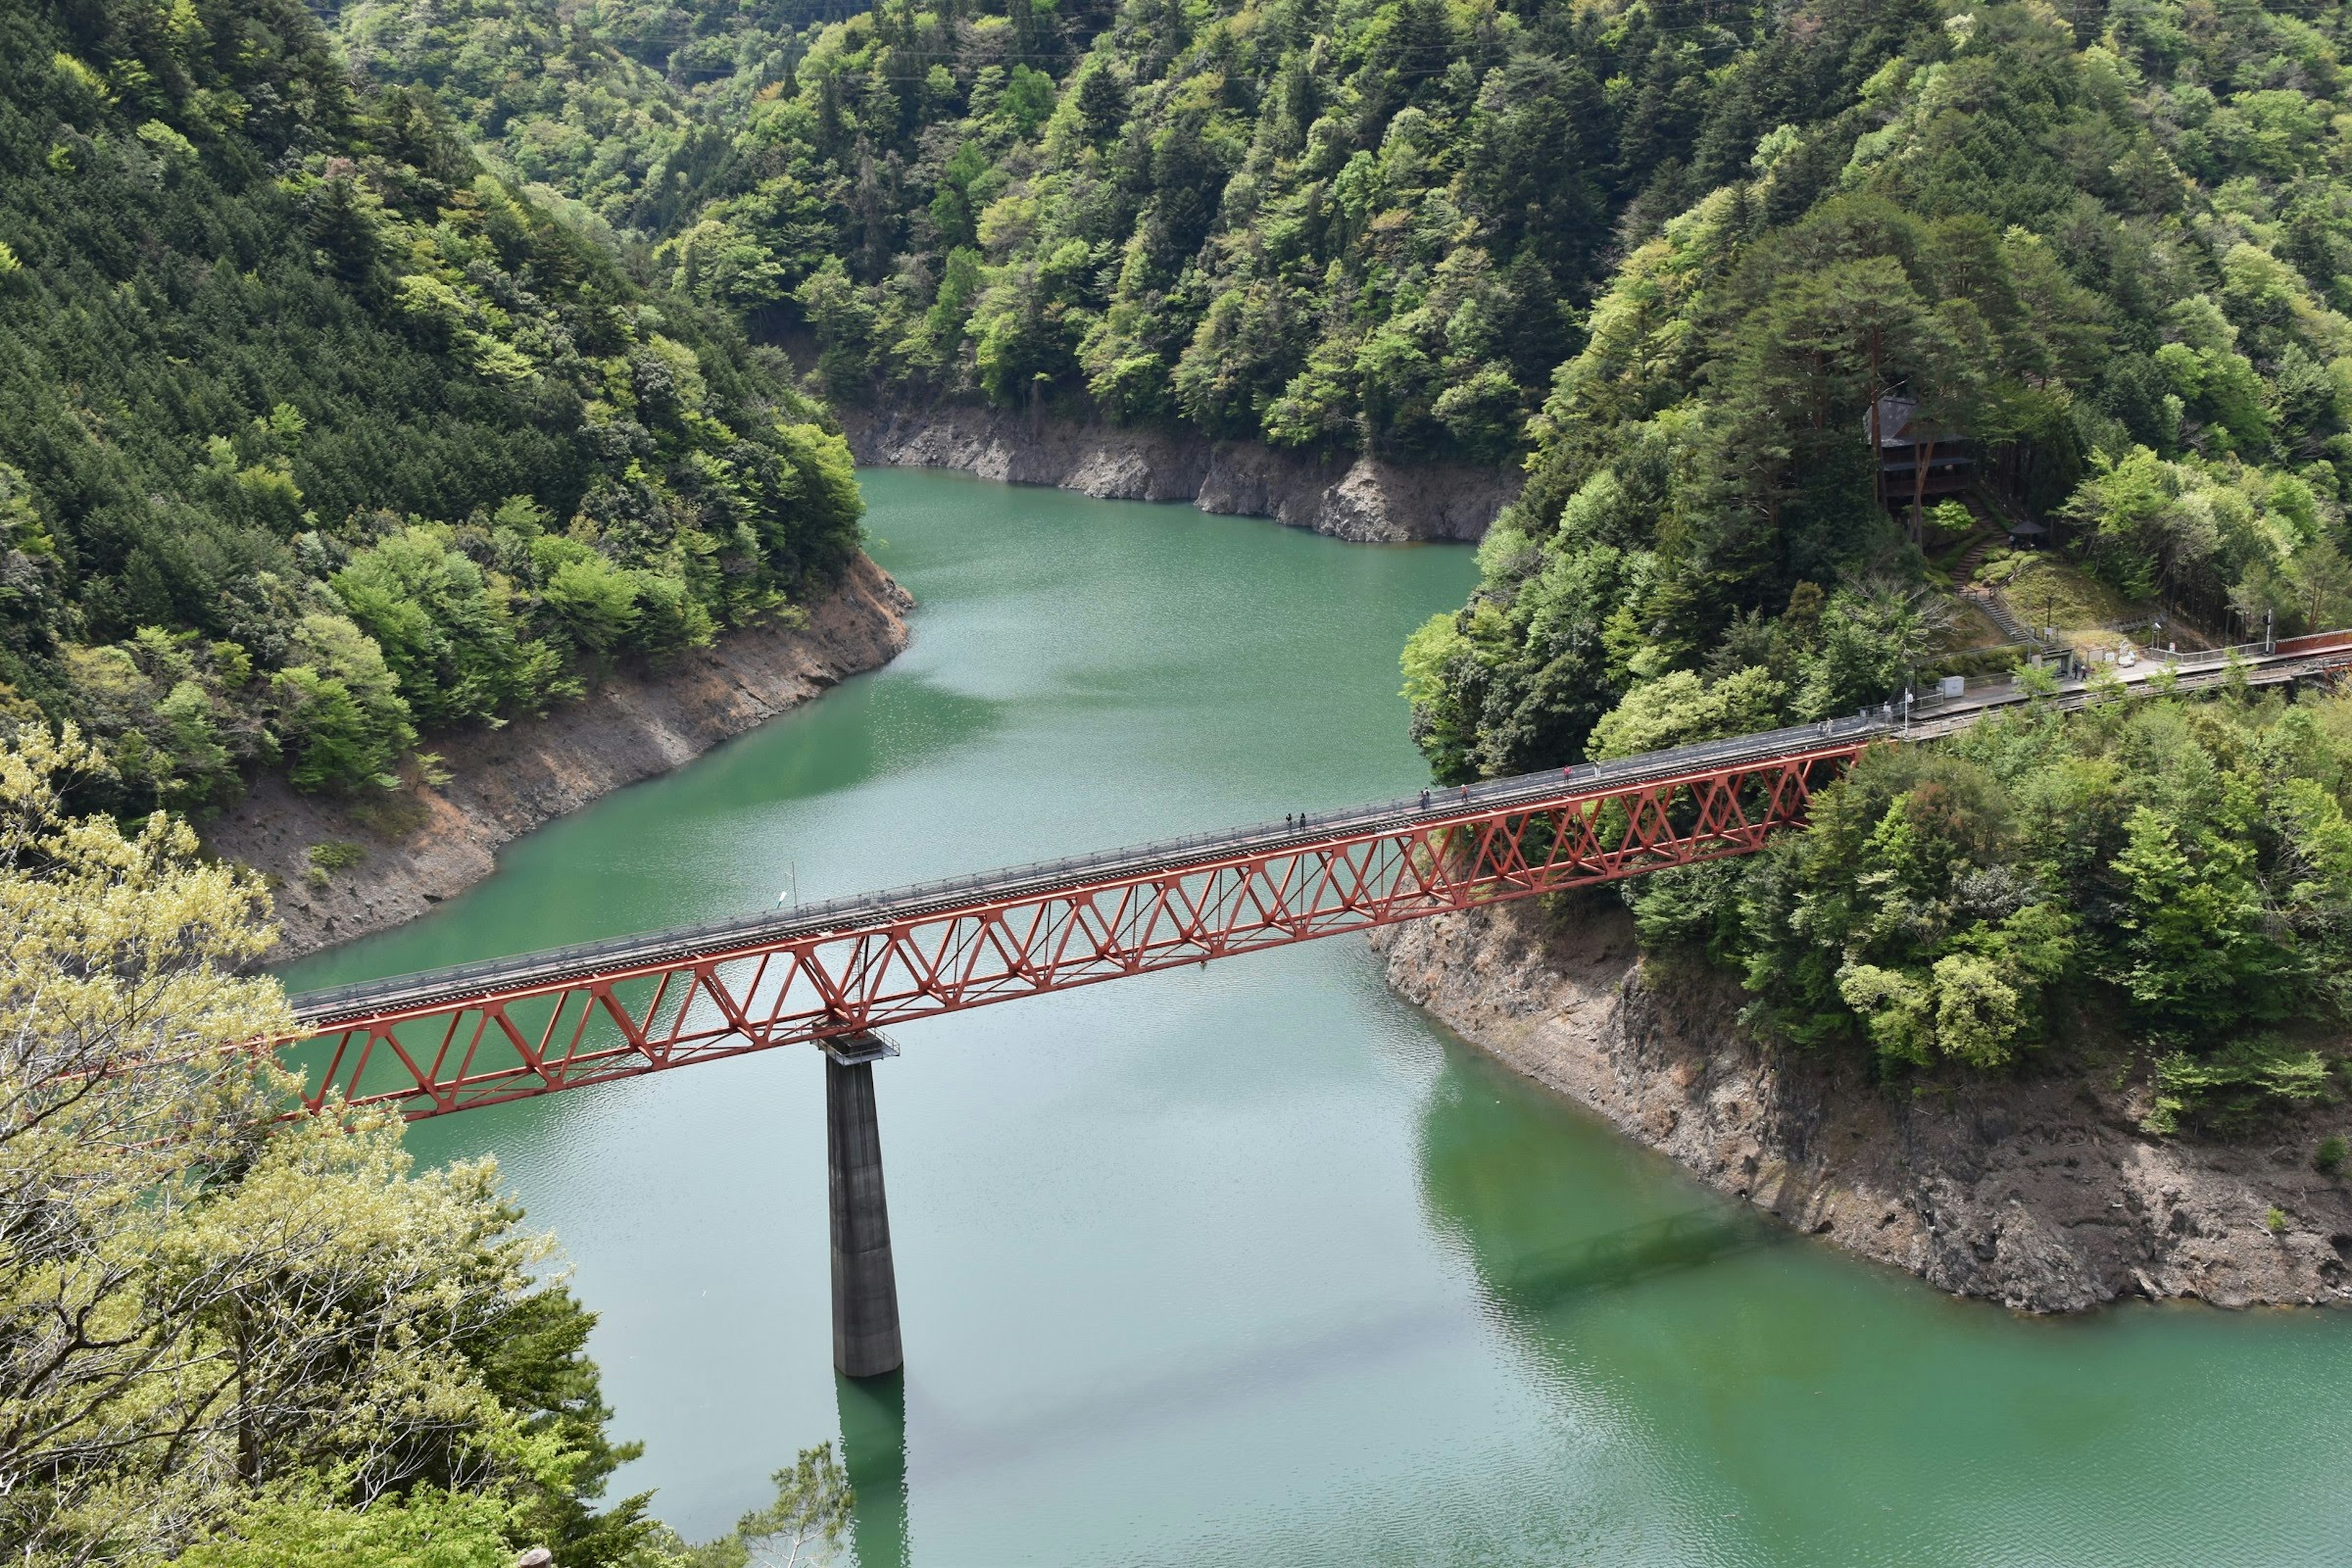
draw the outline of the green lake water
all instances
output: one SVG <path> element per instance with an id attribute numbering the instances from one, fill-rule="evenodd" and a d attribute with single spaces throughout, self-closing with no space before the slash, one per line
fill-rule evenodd
<path id="1" fill-rule="evenodd" d="M 2311 1564 L 2352 1562 L 2352 1317 L 2139 1307 L 2064 1322 L 2015 1320 L 1766 1226 L 1562 1101 L 1486 1061 L 1386 989 L 1363 942 L 1343 939 L 908 1026 L 877 1079 L 908 1362 L 904 1378 L 847 1386 L 830 1371 L 822 1068 L 813 1052 L 772 1053 L 420 1124 L 410 1143 L 427 1161 L 493 1152 L 535 1226 L 556 1230 L 587 1304 L 618 1434 L 647 1444 L 620 1481 L 691 1537 L 724 1530 L 801 1447 L 844 1440 L 859 1489 L 857 1561 L 879 1564 Z M 1475 573 L 1465 549 L 1354 547 L 1255 521 L 887 469 L 865 473 L 873 553 L 921 600 L 904 658 L 667 777 L 626 790 L 510 847 L 495 878 L 419 922 L 292 967 L 301 987 L 763 908 L 792 886 L 803 900 L 1406 792 L 1423 777 L 1405 729 L 1394 655 L 1412 626 L 1460 601 Z"/>

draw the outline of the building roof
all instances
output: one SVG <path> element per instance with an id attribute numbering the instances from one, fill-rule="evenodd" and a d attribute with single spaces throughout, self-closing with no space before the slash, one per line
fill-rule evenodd
<path id="1" fill-rule="evenodd" d="M 1908 425 L 1917 410 L 1916 400 L 1907 396 L 1890 394 L 1878 398 L 1878 426 L 1880 445 L 1884 447 L 1913 445 L 1913 438 L 1907 432 Z M 1868 430 L 1869 412 L 1865 409 L 1864 416 L 1864 429 Z"/>

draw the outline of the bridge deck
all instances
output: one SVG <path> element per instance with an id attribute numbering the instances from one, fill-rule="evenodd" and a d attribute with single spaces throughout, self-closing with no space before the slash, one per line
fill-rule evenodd
<path id="1" fill-rule="evenodd" d="M 384 1101 L 421 1117 L 787 1044 L 812 1041 L 976 1005 L 1753 850 L 1772 832 L 1801 820 L 1811 791 L 1871 742 L 1894 735 L 1940 736 L 2028 699 L 2008 685 L 1895 714 L 1881 712 L 1448 790 L 1322 813 L 1307 823 L 1258 825 L 844 898 L 759 916 L 650 932 L 313 992 L 293 1001 L 312 1071 L 306 1100 Z M 2251 651 L 2236 668 L 2251 684 L 2276 683 L 2352 667 L 2352 631 Z M 2230 679 L 2232 668 L 2220 655 L 2117 672 L 2137 689 L 2168 668 L 2188 690 Z M 2053 700 L 2078 707 L 2095 694 L 2075 681 Z"/>

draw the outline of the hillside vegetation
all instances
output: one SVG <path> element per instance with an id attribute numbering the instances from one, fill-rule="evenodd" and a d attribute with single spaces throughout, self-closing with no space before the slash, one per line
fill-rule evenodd
<path id="1" fill-rule="evenodd" d="M 1653 225 L 1746 163 L 1753 104 L 1719 127 L 1712 81 L 1765 34 L 1759 13 L 1694 6 L 1455 5 L 1427 0 L 1375 5 L 1020 4 L 1004 9 L 894 0 L 795 37 L 715 87 L 677 64 L 667 113 L 702 115 L 692 157 L 668 152 L 678 133 L 624 127 L 600 106 L 632 88 L 611 63 L 555 91 L 574 56 L 551 53 L 552 4 L 449 8 L 415 0 L 371 0 L 345 15 L 344 35 L 371 72 L 430 86 L 487 141 L 586 146 L 565 126 L 611 127 L 603 158 L 650 169 L 648 194 L 616 216 L 640 224 L 677 286 L 808 346 L 825 392 L 855 402 L 961 395 L 1265 438 L 1281 445 L 1507 459 L 1581 331 L 1581 305 L 1604 278 L 1618 221 Z M 1893 47 L 1906 16 L 1841 23 L 1834 48 L 1863 59 Z M 1842 58 L 1780 89 L 1800 103 L 1861 80 Z M 596 178 L 541 159 L 546 176 L 583 200 L 601 201 Z M 593 7 L 571 13 L 575 29 L 617 44 L 626 30 Z M 716 30 L 709 5 L 671 12 Z"/>
<path id="2" fill-rule="evenodd" d="M 1526 465 L 1527 491 L 1489 532 L 1470 604 L 1424 626 L 1403 656 L 1414 733 L 1441 781 L 1499 775 L 1843 712 L 1888 699 L 1927 668 L 2005 668 L 1993 624 L 1950 592 L 1964 557 L 2013 612 L 2098 637 L 2100 622 L 2154 614 L 2187 639 L 2352 623 L 2344 513 L 2352 471 L 2352 159 L 2337 10 L 2140 0 L 2072 7 L 1939 0 L 1813 0 L 1797 7 L 1431 0 L 882 5 L 838 22 L 775 16 L 764 54 L 716 0 L 677 9 L 685 31 L 733 38 L 724 78 L 667 70 L 667 113 L 698 119 L 625 220 L 675 287 L 793 349 L 815 390 L 842 402 L 973 398 L 1315 449 Z M 2344 889 L 2332 854 L 2345 793 L 2330 723 L 2246 702 L 2221 710 L 2007 724 L 1933 763 L 1873 761 L 1824 809 L 1850 828 L 1634 894 L 1653 944 L 1700 942 L 1747 973 L 1767 1033 L 1867 1050 L 1888 1070 L 2000 1068 L 2085 1017 L 2169 1062 L 2165 1122 L 2245 1100 L 2200 1080 L 2298 1064 L 2257 1099 L 2333 1092 L 2305 1037 L 2338 1026 Z M 485 140 L 509 147 L 550 101 L 584 125 L 607 89 L 546 87 L 550 9 L 369 0 L 344 25 L 372 72 L 429 86 Z M 1972 503 L 1888 510 L 1876 499 L 1867 411 L 1882 390 L 1916 404 L 1915 428 L 1964 443 L 1981 477 Z M 2222 960 L 2147 934 L 2170 899 L 2235 931 Z M 2053 530 L 2042 558 L 1984 552 L 2004 513 Z M 594 6 L 563 13 L 580 38 L 620 59 L 623 29 Z M 593 203 L 593 183 L 550 163 L 544 177 Z"/>
<path id="3" fill-rule="evenodd" d="M 544 708 L 619 657 L 658 658 L 788 607 L 826 584 L 855 551 L 859 506 L 845 451 L 809 405 L 762 371 L 732 331 L 686 300 L 634 284 L 597 244 L 483 170 L 429 97 L 353 82 L 306 11 L 282 0 L 46 3 L 0 12 L 0 703 L 15 718 L 75 719 L 106 748 L 115 805 L 196 808 L 236 796 L 249 769 L 283 764 L 299 788 L 366 792 L 385 781 L 422 731 Z"/>
<path id="4" fill-rule="evenodd" d="M 2069 19 L 2041 6 L 1983 5 L 1922 15 L 1851 93 L 1759 132 L 1748 165 L 1630 249 L 1534 424 L 1528 492 L 1487 537 L 1471 604 L 1422 629 L 1404 656 L 1416 733 L 1442 778 L 1502 773 L 1843 711 L 1892 696 L 1935 650 L 1947 608 L 1906 527 L 1874 502 L 1866 417 L 1873 385 L 1905 387 L 1928 423 L 1974 437 L 1979 454 L 2030 450 L 2031 484 L 2010 500 L 2057 526 L 2065 558 L 2116 596 L 2205 605 L 2208 620 L 2297 628 L 2352 622 L 2343 523 L 2352 372 L 2352 235 L 2334 11 L 2315 22 L 2261 8 L 2153 3 Z M 2195 712 L 2165 702 L 2132 714 L 2009 721 L 1927 757 L 1874 759 L 1822 801 L 1817 830 L 1750 864 L 1678 876 L 1630 894 L 1653 943 L 1701 940 L 1747 975 L 1756 1025 L 1783 1040 L 1855 1043 L 1887 1067 L 2002 1068 L 2053 1032 L 2122 1038 L 2163 1062 L 2152 1125 L 2203 1115 L 2242 1126 L 2249 1103 L 2335 1093 L 2313 1039 L 2341 1029 L 2347 913 L 2340 717 L 2237 702 Z M 1735 68 L 1725 101 L 1779 101 L 1835 26 L 1790 30 Z"/>

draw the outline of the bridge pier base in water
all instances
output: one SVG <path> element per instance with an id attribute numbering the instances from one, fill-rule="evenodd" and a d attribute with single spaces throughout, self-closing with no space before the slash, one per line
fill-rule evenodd
<path id="1" fill-rule="evenodd" d="M 878 1034 L 862 1033 L 827 1042 L 825 1057 L 834 1351 L 836 1371 L 855 1379 L 898 1372 L 903 1361 L 873 1077 L 873 1065 L 897 1050 Z"/>

